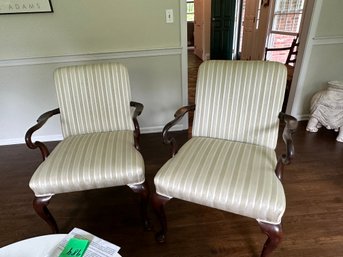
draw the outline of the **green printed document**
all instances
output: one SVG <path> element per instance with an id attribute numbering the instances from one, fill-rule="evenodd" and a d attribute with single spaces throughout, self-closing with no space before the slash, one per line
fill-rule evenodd
<path id="1" fill-rule="evenodd" d="M 89 241 L 84 239 L 72 238 L 67 242 L 67 243 L 65 247 L 59 256 L 60 257 L 71 257 L 73 256 L 78 257 L 82 257 L 84 254 L 89 244 Z"/>

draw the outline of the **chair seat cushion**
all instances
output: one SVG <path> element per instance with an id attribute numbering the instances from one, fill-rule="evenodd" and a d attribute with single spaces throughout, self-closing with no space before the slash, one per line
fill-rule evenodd
<path id="1" fill-rule="evenodd" d="M 70 136 L 60 142 L 44 162 L 38 168 L 35 172 L 30 181 L 30 187 L 34 192 L 36 196 L 55 195 L 53 194 L 116 186 L 140 183 L 144 182 L 144 164 L 142 156 L 134 147 L 133 131 L 116 131 L 114 132 L 94 133 L 74 136 Z"/>
<path id="2" fill-rule="evenodd" d="M 180 149 L 178 153 L 165 164 L 159 171 L 155 177 L 154 181 L 157 193 L 164 196 L 172 197 L 227 211 L 256 219 L 263 222 L 279 224 L 285 209 L 285 197 L 283 188 L 281 183 L 275 174 L 276 158 L 275 151 L 269 148 L 256 145 L 211 138 L 201 137 L 193 137 Z"/>

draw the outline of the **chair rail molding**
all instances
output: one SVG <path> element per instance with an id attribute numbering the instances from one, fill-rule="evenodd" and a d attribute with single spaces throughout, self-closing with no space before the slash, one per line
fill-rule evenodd
<path id="1" fill-rule="evenodd" d="M 174 55 L 181 55 L 182 51 L 182 47 L 177 47 L 175 48 L 151 49 L 131 50 L 115 52 L 97 53 L 86 54 L 68 55 L 52 56 L 15 59 L 0 60 L 0 67 L 22 66 L 27 65 L 33 65 L 53 63 L 66 63 L 70 62 L 91 61 L 95 61 L 115 59 L 124 58 L 147 57 L 161 56 Z"/>
<path id="2" fill-rule="evenodd" d="M 50 66 L 46 69 L 53 69 L 56 65 L 83 62 L 114 61 L 123 59 L 131 60 L 154 57 L 178 57 L 183 60 L 184 64 L 182 78 L 180 78 L 181 85 L 177 86 L 176 90 L 181 90 L 180 98 L 179 101 L 184 103 L 187 96 L 187 62 L 183 47 L 179 47 L 174 47 L 159 49 L 146 49 L 112 52 L 87 54 L 67 55 L 55 56 L 39 57 L 15 59 L 0 60 L 0 68 L 15 70 L 17 68 L 33 68 L 37 65 Z M 48 129 L 53 131 L 46 133 L 43 135 L 34 135 L 34 139 L 42 142 L 49 141 L 60 141 L 62 138 L 62 134 L 55 123 Z M 13 133 L 12 135 L 0 136 L 0 145 L 24 144 L 24 137 L 18 137 L 18 133 Z M 163 128 L 163 125 L 157 124 L 153 121 L 150 125 L 148 120 L 148 124 L 141 124 L 141 133 L 152 133 L 161 132 Z M 188 124 L 185 122 L 174 128 L 177 130 L 182 130 L 187 128 Z M 18 121 L 17 127 L 25 127 L 27 123 Z M 12 124 L 9 120 L 7 124 Z M 176 99 L 171 100 L 176 102 Z M 169 117 L 163 117 L 166 119 Z M 174 103 L 169 103 L 173 105 Z"/>
<path id="3" fill-rule="evenodd" d="M 336 44 L 343 44 L 343 36 L 326 36 L 324 37 L 315 37 L 311 40 L 313 40 L 313 45 L 319 45 Z"/>

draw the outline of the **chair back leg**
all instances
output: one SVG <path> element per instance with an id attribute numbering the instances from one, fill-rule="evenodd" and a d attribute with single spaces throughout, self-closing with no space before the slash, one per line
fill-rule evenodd
<path id="1" fill-rule="evenodd" d="M 129 186 L 135 193 L 139 193 L 140 194 L 141 202 L 140 210 L 142 219 L 143 219 L 144 229 L 147 230 L 151 230 L 151 226 L 150 221 L 148 217 L 147 210 L 148 212 L 148 207 L 150 192 L 149 187 L 147 182 L 146 181 L 141 184 L 129 185 Z"/>
<path id="2" fill-rule="evenodd" d="M 268 238 L 265 243 L 261 254 L 261 257 L 266 257 L 268 256 L 275 250 L 282 240 L 283 235 L 282 224 L 270 224 L 258 221 L 258 223 L 263 233 L 265 233 L 268 237 Z"/>
<path id="3" fill-rule="evenodd" d="M 51 229 L 53 233 L 57 233 L 59 232 L 56 221 L 48 209 L 47 206 L 49 203 L 52 196 L 48 196 L 44 197 L 35 197 L 33 201 L 33 207 L 37 214 L 46 222 L 47 222 Z"/>
<path id="4" fill-rule="evenodd" d="M 162 196 L 156 193 L 154 193 L 152 197 L 152 204 L 155 214 L 156 214 L 161 226 L 161 227 L 160 231 L 157 232 L 155 236 L 156 241 L 160 243 L 164 243 L 166 238 L 167 226 L 167 222 L 165 213 L 164 209 L 164 205 L 170 200 L 170 198 Z"/>

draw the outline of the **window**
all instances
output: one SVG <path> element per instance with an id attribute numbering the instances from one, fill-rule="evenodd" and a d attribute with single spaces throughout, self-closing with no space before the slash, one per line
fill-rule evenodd
<path id="1" fill-rule="evenodd" d="M 286 32 L 296 34 L 299 32 L 300 25 L 303 8 L 304 0 L 277 0 L 275 5 L 275 9 L 273 17 L 272 33 L 282 33 Z"/>
<path id="2" fill-rule="evenodd" d="M 194 21 L 194 0 L 187 0 L 187 21 Z"/>
<path id="3" fill-rule="evenodd" d="M 272 23 L 267 45 L 271 48 L 289 47 L 296 36 L 299 32 L 304 5 L 304 0 L 275 0 L 275 7 L 272 19 Z M 288 55 L 288 51 L 277 51 L 268 53 L 267 59 L 284 63 Z"/>

